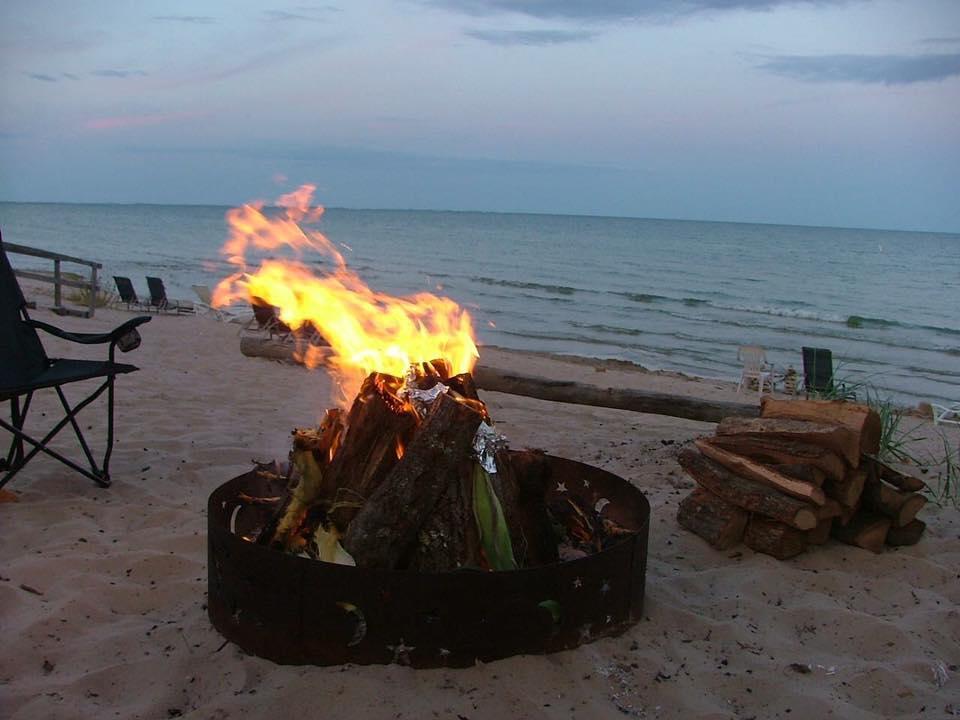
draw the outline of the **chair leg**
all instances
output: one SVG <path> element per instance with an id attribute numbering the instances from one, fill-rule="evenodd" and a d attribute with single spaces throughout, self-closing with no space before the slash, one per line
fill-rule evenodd
<path id="1" fill-rule="evenodd" d="M 105 466 L 103 470 L 97 467 L 75 420 L 76 415 L 100 396 L 104 390 L 111 390 L 113 377 L 111 375 L 97 390 L 73 408 L 70 408 L 62 394 L 60 399 L 68 413 L 40 440 L 35 439 L 22 430 L 26 412 L 20 411 L 14 425 L 0 418 L 0 426 L 14 434 L 14 443 L 21 445 L 25 442 L 33 447 L 30 451 L 20 456 L 7 470 L 6 474 L 0 479 L 0 489 L 5 485 L 40 452 L 49 455 L 103 487 L 108 487 L 111 483 L 106 467 L 112 447 L 112 402 L 108 412 L 108 437 L 111 442 L 105 457 Z M 46 445 L 69 423 L 73 425 L 90 464 L 90 468 L 85 468 Z"/>

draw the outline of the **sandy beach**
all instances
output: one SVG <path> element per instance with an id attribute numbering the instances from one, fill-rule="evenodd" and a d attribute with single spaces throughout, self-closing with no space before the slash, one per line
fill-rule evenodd
<path id="1" fill-rule="evenodd" d="M 215 487 L 250 468 L 252 461 L 286 457 L 291 428 L 314 424 L 331 401 L 332 382 L 324 372 L 240 355 L 237 325 L 218 322 L 210 316 L 158 316 L 142 328 L 143 346 L 121 359 L 141 369 L 117 380 L 117 439 L 111 468 L 114 485 L 104 490 L 46 457 L 37 458 L 8 485 L 18 501 L 0 504 L 3 532 L 0 548 L 0 716 L 18 720 L 41 718 L 255 718 L 276 716 L 358 718 L 907 718 L 960 716 L 960 511 L 930 503 L 919 515 L 929 526 L 920 544 L 877 554 L 832 542 L 783 563 L 745 548 L 720 553 L 676 524 L 677 503 L 693 485 L 675 461 L 682 444 L 714 431 L 711 423 L 543 401 L 497 393 L 482 393 L 492 416 L 514 447 L 533 447 L 608 469 L 645 492 L 652 507 L 645 618 L 622 635 L 551 655 L 515 657 L 463 670 L 415 670 L 400 666 L 286 667 L 247 655 L 218 635 L 206 618 L 206 498 Z M 756 393 L 736 395 L 734 383 L 647 372 L 631 366 L 481 348 L 481 363 L 537 376 L 735 401 L 755 399 Z M 59 318 L 37 309 L 34 317 L 84 332 L 113 328 L 130 313 L 98 309 L 95 319 Z M 103 351 L 43 338 L 50 355 L 102 357 Z M 103 440 L 103 407 L 97 404 L 81 415 L 94 443 Z M 931 451 L 936 447 L 931 423 L 921 423 Z M 46 396 L 34 412 L 53 404 Z"/>

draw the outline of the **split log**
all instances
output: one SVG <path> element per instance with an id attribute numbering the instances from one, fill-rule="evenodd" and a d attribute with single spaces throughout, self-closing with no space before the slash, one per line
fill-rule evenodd
<path id="1" fill-rule="evenodd" d="M 836 517 L 840 517 L 843 513 L 843 507 L 837 500 L 828 497 L 824 505 L 819 507 L 816 512 L 818 520 L 831 519 Z"/>
<path id="2" fill-rule="evenodd" d="M 417 429 L 417 417 L 400 402 L 392 392 L 402 381 L 392 376 L 372 372 L 364 381 L 349 411 L 346 421 L 347 432 L 325 475 L 323 484 L 325 496 L 331 499 L 330 518 L 341 536 L 360 507 L 372 494 L 395 465 Z"/>
<path id="3" fill-rule="evenodd" d="M 812 484 L 821 488 L 825 480 L 825 474 L 821 469 L 809 465 L 799 464 L 774 464 L 769 467 L 777 472 L 792 478 L 803 482 Z"/>
<path id="4" fill-rule="evenodd" d="M 871 471 L 875 473 L 877 478 L 885 481 L 902 491 L 909 492 L 919 492 L 924 490 L 928 486 L 922 479 L 903 472 L 889 464 L 882 461 L 875 457 L 869 456 L 865 456 L 863 460 L 868 466 Z"/>
<path id="5" fill-rule="evenodd" d="M 692 493 L 682 500 L 679 506 L 677 518 L 680 525 L 701 537 L 717 550 L 726 550 L 740 543 L 750 514 L 735 505 L 728 503 L 702 488 L 696 488 Z"/>
<path id="6" fill-rule="evenodd" d="M 904 493 L 897 490 L 883 482 L 866 484 L 863 494 L 863 502 L 864 506 L 881 514 L 891 518 L 894 527 L 903 527 L 913 521 L 920 509 L 924 507 L 927 501 L 923 496 L 915 493 Z"/>
<path id="7" fill-rule="evenodd" d="M 824 505 L 825 499 L 824 491 L 814 485 L 793 479 L 751 460 L 739 456 L 714 445 L 711 438 L 702 438 L 695 441 L 696 445 L 704 455 L 727 468 L 734 473 L 743 477 L 763 483 L 791 496 L 820 505 Z"/>
<path id="8" fill-rule="evenodd" d="M 891 526 L 891 520 L 886 517 L 861 510 L 854 515 L 846 525 L 834 523 L 832 534 L 834 538 L 847 544 L 863 548 L 875 553 L 880 553 L 883 549 L 886 537 Z"/>
<path id="9" fill-rule="evenodd" d="M 692 448 L 688 447 L 681 450 L 678 456 L 678 461 L 685 471 L 704 488 L 726 502 L 737 506 L 751 512 L 758 513 L 777 520 L 801 530 L 807 530 L 816 527 L 818 520 L 815 506 L 788 496 L 764 483 L 736 475 L 720 464 L 703 455 Z"/>
<path id="10" fill-rule="evenodd" d="M 807 531 L 805 539 L 808 545 L 823 545 L 830 539 L 833 522 L 831 517 L 826 519 L 822 519 L 814 529 Z"/>
<path id="11" fill-rule="evenodd" d="M 878 452 L 882 429 L 882 423 L 879 414 L 867 405 L 837 400 L 784 400 L 765 396 L 761 402 L 761 417 L 803 420 L 817 422 L 845 427 L 857 436 L 861 453 L 874 454 Z M 857 462 L 850 462 L 853 467 L 857 467 Z"/>
<path id="12" fill-rule="evenodd" d="M 509 373 L 498 369 L 478 366 L 473 371 L 474 379 L 480 389 L 530 397 L 551 401 L 612 408 L 644 413 L 664 415 L 709 422 L 718 422 L 728 416 L 738 416 L 756 417 L 760 411 L 756 405 L 719 401 L 712 401 L 688 396 L 649 392 L 622 388 L 604 387 Z"/>
<path id="13" fill-rule="evenodd" d="M 847 526 L 851 521 L 860 511 L 860 503 L 858 499 L 856 504 L 851 507 L 841 506 L 841 514 L 836 519 L 836 524 Z"/>
<path id="14" fill-rule="evenodd" d="M 907 546 L 916 544 L 920 539 L 926 527 L 925 523 L 920 520 L 914 520 L 901 527 L 891 527 L 888 532 L 886 538 L 886 544 L 892 546 Z"/>
<path id="15" fill-rule="evenodd" d="M 428 516 L 419 532 L 413 557 L 409 563 L 409 570 L 421 572 L 447 572 L 463 567 L 473 567 L 478 569 L 482 568 L 482 554 L 479 534 L 472 510 L 472 460 L 462 461 L 457 471 L 450 474 L 448 483 L 432 512 Z"/>
<path id="16" fill-rule="evenodd" d="M 806 533 L 784 524 L 755 515 L 752 515 L 748 524 L 744 536 L 744 543 L 755 551 L 770 555 L 779 560 L 789 559 L 803 552 L 806 546 Z"/>
<path id="17" fill-rule="evenodd" d="M 827 496 L 836 500 L 847 509 L 857 506 L 865 485 L 867 474 L 863 469 L 850 471 L 841 481 L 826 480 L 823 489 Z"/>
<path id="18" fill-rule="evenodd" d="M 771 465 L 809 466 L 819 469 L 827 477 L 840 480 L 847 470 L 843 459 L 835 453 L 820 446 L 773 436 L 757 435 L 719 435 L 712 440 L 713 444 L 730 452 Z"/>
<path id="19" fill-rule="evenodd" d="M 758 436 L 812 444 L 834 451 L 839 455 L 852 467 L 858 467 L 860 460 L 860 437 L 848 428 L 837 425 L 831 425 L 805 420 L 773 418 L 745 418 L 727 417 L 719 423 L 716 432 L 718 436 L 731 435 Z"/>
<path id="20" fill-rule="evenodd" d="M 467 405 L 441 394 L 431 405 L 416 434 L 404 451 L 403 455 L 365 501 L 347 528 L 342 544 L 362 568 L 398 568 L 402 559 L 408 559 L 420 529 L 451 482 L 457 477 L 463 460 L 468 454 L 482 415 Z"/>

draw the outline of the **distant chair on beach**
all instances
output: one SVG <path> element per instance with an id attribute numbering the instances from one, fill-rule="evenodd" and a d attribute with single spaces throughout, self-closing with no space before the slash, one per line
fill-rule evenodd
<path id="1" fill-rule="evenodd" d="M 192 289 L 199 299 L 197 306 L 198 311 L 202 314 L 213 313 L 215 318 L 222 321 L 224 318 L 224 313 L 218 308 L 213 306 L 212 294 L 210 288 L 205 285 L 192 285 Z"/>
<path id="2" fill-rule="evenodd" d="M 178 314 L 194 313 L 195 309 L 192 304 L 188 305 L 179 301 L 172 301 L 168 299 L 163 281 L 160 278 L 147 276 L 146 278 L 151 298 L 149 304 L 159 312 L 174 312 Z"/>
<path id="3" fill-rule="evenodd" d="M 120 301 L 125 304 L 127 309 L 145 309 L 146 305 L 139 298 L 133 286 L 132 282 L 128 277 L 120 276 L 114 276 L 114 280 L 120 297 Z"/>
<path id="4" fill-rule="evenodd" d="M 847 390 L 845 384 L 835 382 L 832 351 L 828 349 L 803 346 L 802 350 L 803 364 L 804 388 L 807 398 L 811 395 L 836 399 L 855 399 L 855 393 Z"/>
<path id="5" fill-rule="evenodd" d="M 270 339 L 276 338 L 282 342 L 289 340 L 296 340 L 316 346 L 325 346 L 330 345 L 312 323 L 308 321 L 302 326 L 294 329 L 280 319 L 278 309 L 262 298 L 254 296 L 249 299 L 253 313 L 253 317 L 240 331 L 254 329 L 267 333 Z"/>
<path id="6" fill-rule="evenodd" d="M 738 360 L 743 363 L 740 379 L 737 388 L 738 394 L 744 386 L 752 381 L 757 381 L 759 394 L 763 395 L 765 384 L 769 384 L 771 391 L 773 382 L 773 373 L 767 362 L 765 350 L 759 346 L 741 346 L 738 350 Z"/>
<path id="7" fill-rule="evenodd" d="M 960 425 L 960 403 L 953 403 L 948 406 L 930 402 L 933 413 L 934 425 L 947 424 Z"/>

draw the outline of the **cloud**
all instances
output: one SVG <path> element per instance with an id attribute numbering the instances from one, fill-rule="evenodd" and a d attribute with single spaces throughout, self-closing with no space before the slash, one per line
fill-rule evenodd
<path id="1" fill-rule="evenodd" d="M 61 72 L 61 77 L 74 81 L 81 79 L 79 76 L 73 73 L 65 72 Z"/>
<path id="2" fill-rule="evenodd" d="M 548 30 L 526 31 L 494 30 L 465 30 L 464 34 L 472 38 L 498 46 L 546 46 L 589 41 L 595 38 L 597 34 L 592 32 L 582 31 Z"/>
<path id="3" fill-rule="evenodd" d="M 151 114 L 101 117 L 91 119 L 84 123 L 85 130 L 109 130 L 133 127 L 140 127 L 165 124 L 182 120 L 200 117 L 201 113 L 159 113 Z"/>
<path id="4" fill-rule="evenodd" d="M 216 22 L 216 18 L 209 16 L 173 15 L 164 15 L 162 16 L 154 16 L 152 19 L 156 21 L 177 22 L 192 24 L 211 24 Z"/>
<path id="5" fill-rule="evenodd" d="M 486 15 L 509 12 L 545 19 L 561 19 L 603 21 L 614 21 L 674 17 L 702 12 L 734 10 L 749 10 L 766 11 L 781 6 L 804 4 L 829 5 L 845 4 L 849 0 L 425 0 L 430 4 L 440 6 L 471 15 Z"/>
<path id="6" fill-rule="evenodd" d="M 53 83 L 58 82 L 58 78 L 54 76 L 48 74 L 42 73 L 37 73 L 31 72 L 29 73 L 25 73 L 26 76 L 30 78 L 38 81 L 49 82 Z"/>
<path id="7" fill-rule="evenodd" d="M 147 73 L 141 70 L 111 69 L 102 69 L 91 72 L 90 74 L 94 76 L 108 78 L 126 78 L 136 76 L 147 76 Z"/>
<path id="8" fill-rule="evenodd" d="M 960 53 L 950 54 L 896 55 L 841 55 L 803 56 L 783 55 L 770 57 L 758 65 L 759 68 L 780 76 L 805 82 L 821 83 L 832 82 L 850 82 L 864 84 L 904 85 L 922 82 L 937 81 L 960 75 Z"/>
<path id="9" fill-rule="evenodd" d="M 930 45 L 960 44 L 960 36 L 954 36 L 950 37 L 932 37 L 924 38 L 919 41 L 921 44 Z"/>
<path id="10" fill-rule="evenodd" d="M 264 10 L 264 16 L 268 21 L 283 22 L 290 21 L 305 22 L 321 22 L 323 18 L 321 16 L 333 12 L 341 12 L 340 8 L 330 5 L 325 5 L 321 6 L 298 6 L 290 10 Z"/>

